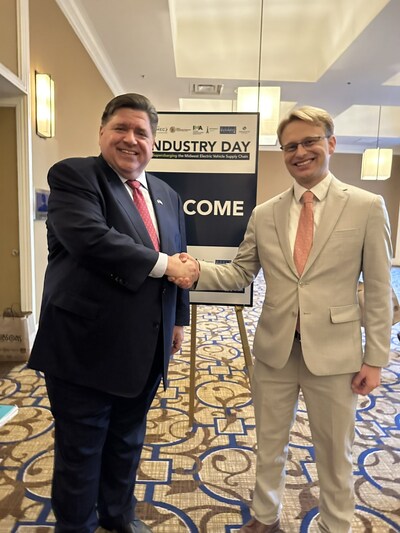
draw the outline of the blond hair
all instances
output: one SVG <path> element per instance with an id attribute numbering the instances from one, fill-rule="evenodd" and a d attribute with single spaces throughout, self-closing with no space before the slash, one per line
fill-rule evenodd
<path id="1" fill-rule="evenodd" d="M 325 110 L 320 108 L 309 106 L 303 106 L 293 110 L 284 118 L 283 118 L 278 127 L 277 132 L 279 142 L 281 142 L 281 137 L 287 125 L 297 120 L 303 121 L 314 125 L 323 127 L 326 135 L 329 137 L 334 134 L 334 124 L 331 115 Z"/>

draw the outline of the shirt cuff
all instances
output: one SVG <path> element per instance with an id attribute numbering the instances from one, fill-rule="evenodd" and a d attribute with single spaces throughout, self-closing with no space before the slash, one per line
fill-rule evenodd
<path id="1" fill-rule="evenodd" d="M 160 278 L 164 276 L 167 268 L 168 262 L 168 255 L 164 253 L 160 252 L 159 255 L 158 259 L 155 265 L 149 274 L 150 277 L 156 278 Z"/>

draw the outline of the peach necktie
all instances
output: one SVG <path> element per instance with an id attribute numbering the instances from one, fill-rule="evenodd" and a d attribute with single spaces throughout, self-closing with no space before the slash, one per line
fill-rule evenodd
<path id="1" fill-rule="evenodd" d="M 132 190 L 133 199 L 136 206 L 142 218 L 153 244 L 156 251 L 159 251 L 160 249 L 158 236 L 151 218 L 145 199 L 141 190 L 140 191 L 141 183 L 137 180 L 127 180 L 127 184 Z"/>
<path id="2" fill-rule="evenodd" d="M 293 254 L 294 261 L 299 275 L 301 276 L 313 243 L 314 222 L 313 205 L 314 194 L 310 191 L 305 191 L 302 196 L 303 207 L 302 208 L 300 214 Z"/>

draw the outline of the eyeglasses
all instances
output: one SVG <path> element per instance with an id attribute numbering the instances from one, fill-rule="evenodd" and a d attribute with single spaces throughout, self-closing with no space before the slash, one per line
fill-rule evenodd
<path id="1" fill-rule="evenodd" d="M 327 138 L 331 137 L 327 135 L 324 136 L 321 136 L 309 137 L 300 142 L 296 143 L 289 143 L 279 147 L 285 152 L 287 152 L 292 153 L 296 151 L 299 145 L 307 149 L 312 147 L 321 140 Z"/>

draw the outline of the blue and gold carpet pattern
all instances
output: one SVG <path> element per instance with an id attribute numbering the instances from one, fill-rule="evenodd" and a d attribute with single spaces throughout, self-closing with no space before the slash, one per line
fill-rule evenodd
<path id="1" fill-rule="evenodd" d="M 137 481 L 138 515 L 157 533 L 235 533 L 250 517 L 250 507 L 255 476 L 255 437 L 254 416 L 235 309 L 230 306 L 197 306 L 195 423 L 190 427 L 188 413 L 189 399 L 190 331 L 187 327 L 184 349 L 171 361 L 168 391 L 159 391 L 148 416 L 147 437 Z M 18 404 L 18 415 L 0 429 L 0 533 L 46 533 L 53 530 L 54 522 L 49 498 L 53 455 L 53 424 L 42 376 L 26 368 L 25 363 L 0 363 L 0 389 L 1 403 Z M 400 532 L 400 344 L 397 335 L 400 327 L 398 323 L 392 328 L 391 362 L 383 372 L 382 385 L 366 398 L 360 398 L 357 414 L 356 439 L 354 450 L 354 476 L 356 492 L 356 511 L 352 533 L 370 532 L 381 533 Z M 313 449 L 305 407 L 301 399 L 297 418 L 292 431 L 281 522 L 282 533 L 315 532 L 319 490 Z M 254 286 L 254 305 L 243 312 L 249 342 L 251 346 L 265 290 L 263 279 L 258 277 Z M 400 269 L 393 267 L 393 286 L 400 296 Z"/>

